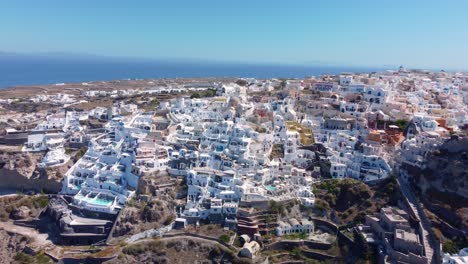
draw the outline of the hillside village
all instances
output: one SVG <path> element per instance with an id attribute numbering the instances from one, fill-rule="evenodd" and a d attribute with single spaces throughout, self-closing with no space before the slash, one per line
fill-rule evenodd
<path id="1" fill-rule="evenodd" d="M 364 263 L 463 263 L 468 261 L 468 232 L 467 203 L 455 203 L 440 198 L 438 206 L 428 206 L 427 199 L 457 195 L 462 201 L 468 199 L 467 154 L 468 138 L 468 74 L 409 70 L 401 67 L 394 71 L 363 73 L 346 73 L 300 79 L 258 79 L 246 78 L 130 80 L 73 84 L 59 84 L 37 88 L 39 92 L 26 94 L 18 88 L 2 90 L 0 97 L 0 189 L 10 205 L 0 212 L 0 228 L 17 236 L 27 236 L 28 227 L 39 234 L 54 233 L 43 244 L 0 251 L 3 257 L 20 262 L 40 256 L 55 261 L 84 258 L 121 263 L 130 262 L 184 263 L 184 251 L 197 248 L 201 260 L 208 258 L 225 263 L 286 263 L 315 260 L 341 262 L 350 259 Z M 445 170 L 443 179 L 433 157 L 460 169 Z M 448 206 L 456 209 L 456 223 L 444 216 Z M 174 242 L 177 237 L 187 239 L 182 242 Z"/>

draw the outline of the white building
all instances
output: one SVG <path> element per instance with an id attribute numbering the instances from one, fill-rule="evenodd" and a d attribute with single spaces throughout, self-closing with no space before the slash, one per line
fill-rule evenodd
<path id="1" fill-rule="evenodd" d="M 277 236 L 282 236 L 294 233 L 310 233 L 314 232 L 314 224 L 310 221 L 306 219 L 301 219 L 299 222 L 298 220 L 294 218 L 290 218 L 287 222 L 279 221 L 278 222 L 278 228 L 277 226 L 275 230 Z"/>

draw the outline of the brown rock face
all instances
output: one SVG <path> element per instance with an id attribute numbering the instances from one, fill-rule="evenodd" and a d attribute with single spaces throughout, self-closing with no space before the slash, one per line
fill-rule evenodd
<path id="1" fill-rule="evenodd" d="M 410 172 L 415 187 L 421 191 L 420 198 L 426 207 L 434 216 L 431 220 L 434 227 L 440 229 L 445 237 L 453 239 L 457 237 L 465 237 L 468 232 L 468 146 L 468 138 L 456 136 L 445 142 L 436 150 L 428 154 L 425 158 L 426 168 L 422 170 L 415 169 Z"/>
<path id="2" fill-rule="evenodd" d="M 37 170 L 36 168 L 38 161 L 42 159 L 43 153 L 4 152 L 0 153 L 0 154 L 0 188 L 20 190 L 34 190 L 38 192 L 44 191 L 53 193 L 58 192 L 61 188 L 61 180 L 66 172 L 73 164 L 71 160 L 65 165 L 49 168 L 42 170 Z"/>
<path id="3" fill-rule="evenodd" d="M 43 153 L 37 153 L 13 152 L 4 152 L 0 154 L 0 163 L 3 163 L 2 169 L 8 170 L 12 170 L 17 171 L 17 173 L 25 177 L 31 177 L 36 168 L 37 162 L 43 157 Z"/>
<path id="4" fill-rule="evenodd" d="M 10 233 L 4 230 L 0 230 L 0 263 L 13 263 L 13 259 L 16 254 L 23 251 L 29 241 L 27 237 Z"/>
<path id="5" fill-rule="evenodd" d="M 433 188 L 442 192 L 450 192 L 462 197 L 466 200 L 468 196 L 468 138 L 463 138 L 461 139 L 453 139 L 446 142 L 436 151 L 430 154 L 426 157 L 427 165 L 426 169 L 422 171 L 422 177 L 426 182 L 429 188 Z"/>
<path id="6" fill-rule="evenodd" d="M 16 209 L 12 212 L 12 218 L 16 220 L 25 219 L 29 217 L 30 215 L 31 210 L 27 207 L 26 206 L 22 206 Z"/>

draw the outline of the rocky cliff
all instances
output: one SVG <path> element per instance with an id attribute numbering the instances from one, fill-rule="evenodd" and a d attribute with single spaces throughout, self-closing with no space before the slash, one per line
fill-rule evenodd
<path id="1" fill-rule="evenodd" d="M 422 170 L 420 175 L 415 175 L 417 180 L 424 184 L 422 185 L 423 191 L 434 189 L 441 192 L 449 192 L 468 200 L 468 138 L 462 138 L 454 137 L 439 147 L 439 149 L 429 154 L 426 158 L 426 168 Z"/>
<path id="2" fill-rule="evenodd" d="M 6 152 L 0 152 L 0 189 L 12 189 L 20 191 L 27 190 L 34 190 L 38 192 L 44 191 L 54 193 L 59 191 L 61 187 L 61 181 L 65 173 L 72 165 L 71 161 L 63 165 L 45 169 L 37 169 L 37 163 L 43 158 L 43 153 Z"/>
<path id="3" fill-rule="evenodd" d="M 420 198 L 427 210 L 427 213 L 434 227 L 438 229 L 444 237 L 459 240 L 468 235 L 468 138 L 453 136 L 452 138 L 441 145 L 438 149 L 427 155 L 425 160 L 426 168 L 422 170 L 414 169 L 410 170 L 410 178 L 412 178 L 413 187 L 417 190 Z"/>
<path id="4" fill-rule="evenodd" d="M 175 203 L 169 199 L 158 199 L 154 197 L 151 200 L 146 202 L 131 200 L 123 210 L 118 219 L 114 231 L 113 236 L 116 237 L 135 234 L 147 230 L 160 227 L 168 224 L 175 219 L 175 213 L 173 209 L 175 205 Z"/>
<path id="5" fill-rule="evenodd" d="M 30 238 L 21 235 L 8 232 L 0 229 L 0 263 L 13 263 L 14 258 L 19 252 L 23 252 L 29 242 Z"/>

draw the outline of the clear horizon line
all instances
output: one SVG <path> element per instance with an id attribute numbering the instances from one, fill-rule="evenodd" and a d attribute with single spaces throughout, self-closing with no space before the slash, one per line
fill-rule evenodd
<path id="1" fill-rule="evenodd" d="M 380 70 L 386 69 L 387 70 L 395 69 L 401 66 L 390 63 L 374 64 L 356 64 L 348 62 L 338 62 L 318 60 L 290 62 L 280 61 L 256 61 L 234 60 L 221 60 L 201 58 L 160 57 L 146 57 L 126 55 L 113 55 L 93 53 L 62 51 L 29 52 L 8 51 L 0 50 L 0 55 L 35 56 L 40 56 L 65 59 L 69 56 L 69 58 L 77 58 L 81 59 L 100 58 L 119 60 L 148 61 L 191 62 L 221 64 L 254 65 L 288 66 L 297 67 L 308 67 L 312 66 L 333 67 L 367 68 L 376 68 Z M 468 68 L 461 69 L 461 68 L 456 69 L 451 67 L 447 68 L 431 66 L 429 67 L 415 67 L 410 65 L 408 66 L 403 65 L 405 68 L 413 70 L 423 70 L 438 71 L 442 70 L 453 71 L 467 71 Z"/>

